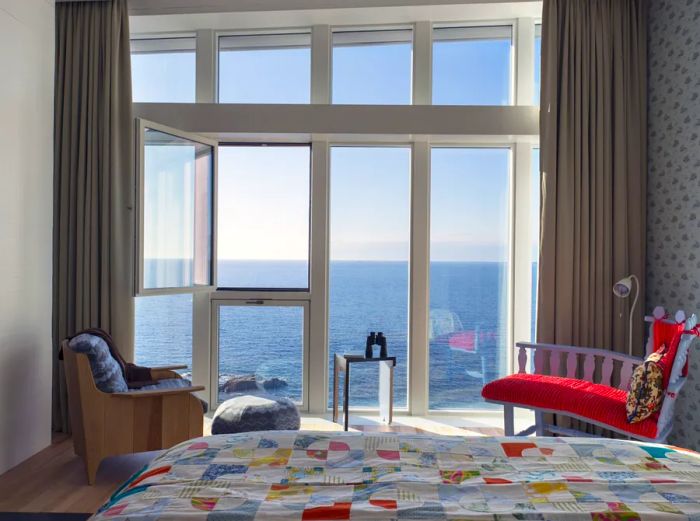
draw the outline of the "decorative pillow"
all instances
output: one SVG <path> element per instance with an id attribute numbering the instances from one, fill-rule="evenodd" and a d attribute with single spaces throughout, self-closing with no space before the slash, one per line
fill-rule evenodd
<path id="1" fill-rule="evenodd" d="M 637 423 L 649 417 L 660 409 L 664 394 L 664 372 L 659 363 L 665 354 L 663 351 L 657 351 L 648 356 L 644 362 L 635 369 L 630 381 L 630 387 L 627 397 L 626 410 L 628 423 Z"/>
<path id="2" fill-rule="evenodd" d="M 108 345 L 103 339 L 95 335 L 83 333 L 76 336 L 69 341 L 69 347 L 77 353 L 82 353 L 87 355 L 96 385 L 99 390 L 106 393 L 121 392 L 128 392 L 128 387 L 120 366 L 117 362 L 111 355 Z"/>

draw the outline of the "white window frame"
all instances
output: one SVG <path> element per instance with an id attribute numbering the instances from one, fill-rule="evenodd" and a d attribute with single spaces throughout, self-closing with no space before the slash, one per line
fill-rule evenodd
<path id="1" fill-rule="evenodd" d="M 136 181 L 137 216 L 136 237 L 136 257 L 134 269 L 135 273 L 135 295 L 140 296 L 149 296 L 188 293 L 210 292 L 216 287 L 217 281 L 216 259 L 217 255 L 217 213 L 216 195 L 218 191 L 218 141 L 194 133 L 186 132 L 141 118 L 136 119 L 136 146 L 137 156 Z M 145 158 L 144 149 L 146 128 L 212 147 L 212 194 L 210 223 L 211 229 L 210 260 L 210 284 L 179 287 L 147 288 L 144 285 L 144 256 L 145 184 Z"/>
<path id="2" fill-rule="evenodd" d="M 299 307 L 303 309 L 303 334 L 302 357 L 302 401 L 296 405 L 302 412 L 309 412 L 309 375 L 310 339 L 309 328 L 310 318 L 309 313 L 310 303 L 308 299 L 304 300 L 271 298 L 247 299 L 226 295 L 225 298 L 211 298 L 211 360 L 209 392 L 209 403 L 218 405 L 220 403 L 218 397 L 220 348 L 219 341 L 219 318 L 221 309 L 227 307 Z"/>
<path id="3" fill-rule="evenodd" d="M 309 18 L 292 28 L 203 29 L 195 27 L 197 38 L 197 103 L 213 103 L 217 100 L 219 36 L 247 34 L 275 34 L 311 30 L 311 105 L 298 105 L 291 109 L 276 105 L 274 120 L 265 105 L 220 106 L 185 106 L 176 117 L 170 104 L 135 104 L 135 113 L 201 132 L 219 142 L 311 142 L 311 180 L 310 275 L 308 292 L 220 291 L 213 288 L 194 294 L 193 333 L 193 383 L 207 386 L 211 400 L 219 391 L 212 378 L 218 378 L 218 365 L 214 365 L 214 308 L 219 302 L 257 300 L 274 302 L 301 301 L 308 305 L 304 318 L 308 322 L 306 396 L 303 410 L 316 415 L 327 412 L 329 382 L 328 359 L 330 146 L 411 146 L 410 217 L 408 380 L 408 413 L 415 415 L 469 414 L 470 410 L 428 410 L 428 348 L 430 209 L 430 151 L 433 146 L 479 147 L 509 147 L 511 151 L 510 264 L 508 346 L 516 339 L 529 338 L 531 295 L 529 220 L 531 162 L 530 151 L 538 142 L 535 113 L 539 110 L 532 105 L 532 90 L 534 83 L 534 34 L 539 18 L 527 16 L 470 21 L 444 18 L 440 21 L 424 18 L 413 22 L 413 55 L 412 104 L 394 107 L 356 106 L 358 118 L 331 103 L 332 32 L 348 28 L 368 30 L 407 25 L 404 18 L 393 24 L 387 20 L 339 25 L 336 20 L 313 11 Z M 451 107 L 448 114 L 443 107 L 432 107 L 432 32 L 434 25 L 462 26 L 512 26 L 512 105 L 497 107 Z M 402 133 L 386 133 L 383 123 L 397 115 L 405 122 L 414 117 L 416 106 L 426 106 L 419 112 L 424 132 L 412 128 Z M 228 127 L 220 121 L 241 121 L 239 113 L 247 124 Z M 479 416 L 501 413 L 478 409 Z M 328 120 L 334 121 L 333 132 L 326 129 Z M 364 121 L 370 107 L 374 116 Z M 299 130 L 288 130 L 299 123 Z M 511 348 L 509 363 L 513 363 Z"/>
<path id="4" fill-rule="evenodd" d="M 228 37 L 239 37 L 246 38 L 252 42 L 258 41 L 259 43 L 254 46 L 242 46 L 241 49 L 251 49 L 268 48 L 273 49 L 296 48 L 306 48 L 306 46 L 293 46 L 295 45 L 281 46 L 277 44 L 273 41 L 286 36 L 293 40 L 294 36 L 308 35 L 309 39 L 309 48 L 311 56 L 311 63 L 310 78 L 311 91 L 309 94 L 309 103 L 314 103 L 313 98 L 313 44 L 314 32 L 312 27 L 295 27 L 291 28 L 277 28 L 273 30 L 256 30 L 238 31 L 234 30 L 220 31 L 213 32 L 214 44 L 214 61 L 215 65 L 213 81 L 208 77 L 197 80 L 208 83 L 212 81 L 214 96 L 212 100 L 219 104 L 220 72 L 221 39 Z M 265 42 L 266 38 L 271 41 Z M 204 100 L 200 102 L 208 102 Z"/>
<path id="5" fill-rule="evenodd" d="M 455 40 L 464 41 L 471 39 L 477 40 L 492 39 L 498 39 L 503 38 L 497 35 L 502 28 L 506 27 L 510 28 L 511 40 L 511 47 L 509 69 L 510 84 L 509 87 L 509 103 L 503 106 L 511 106 L 519 104 L 519 95 L 520 78 L 516 78 L 516 64 L 520 62 L 523 58 L 517 54 L 522 45 L 518 39 L 521 24 L 519 20 L 513 19 L 506 19 L 502 20 L 493 20 L 486 22 L 482 21 L 478 22 L 443 22 L 433 23 L 431 27 L 431 56 L 432 54 L 432 47 L 435 41 L 434 32 L 437 29 L 458 29 L 474 30 L 473 36 L 465 38 L 455 38 Z M 431 61 L 430 73 L 431 75 L 431 91 L 430 104 L 432 104 L 432 79 L 433 70 Z"/>

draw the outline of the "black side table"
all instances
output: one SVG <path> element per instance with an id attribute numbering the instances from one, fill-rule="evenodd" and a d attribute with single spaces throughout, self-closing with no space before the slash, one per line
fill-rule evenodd
<path id="1" fill-rule="evenodd" d="M 352 363 L 379 363 L 379 409 L 381 422 L 392 424 L 393 416 L 393 377 L 396 364 L 396 357 L 376 358 L 366 358 L 362 355 L 345 354 L 343 355 L 335 354 L 334 360 L 333 407 L 333 422 L 338 422 L 339 374 L 345 372 L 343 398 L 344 430 L 348 431 L 349 413 L 349 395 L 350 369 Z"/>

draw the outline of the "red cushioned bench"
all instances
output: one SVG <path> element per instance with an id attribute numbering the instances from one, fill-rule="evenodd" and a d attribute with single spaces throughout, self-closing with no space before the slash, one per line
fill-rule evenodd
<path id="1" fill-rule="evenodd" d="M 628 384 L 633 371 L 643 359 L 606 350 L 548 344 L 518 343 L 518 373 L 493 381 L 482 388 L 482 397 L 488 402 L 504 405 L 505 435 L 514 436 L 513 407 L 535 410 L 536 425 L 518 434 L 525 435 L 535 432 L 541 436 L 547 431 L 555 434 L 585 436 L 583 432 L 544 423 L 542 413 L 552 413 L 582 420 L 639 440 L 664 442 L 672 429 L 674 404 L 680 390 L 686 380 L 688 351 L 697 334 L 695 314 L 686 320 L 683 314 L 676 314 L 676 320 L 666 320 L 663 308 L 657 308 L 654 312 L 647 348 L 648 354 L 664 342 L 670 342 L 674 334 L 676 339 L 672 362 L 664 379 L 665 395 L 661 410 L 643 421 L 631 424 L 627 422 L 626 405 Z M 528 349 L 534 354 L 532 362 L 534 372 L 526 373 Z"/>

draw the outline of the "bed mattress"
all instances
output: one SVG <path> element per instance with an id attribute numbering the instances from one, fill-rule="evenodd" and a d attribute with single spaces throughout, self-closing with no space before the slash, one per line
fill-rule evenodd
<path id="1" fill-rule="evenodd" d="M 700 520 L 700 454 L 660 444 L 591 438 L 497 438 L 361 433 L 270 431 L 196 438 L 180 444 L 160 455 L 121 486 L 91 519 L 100 520 L 164 521 L 169 519 L 222 521 L 315 520 L 467 520 L 471 519 Z"/>

